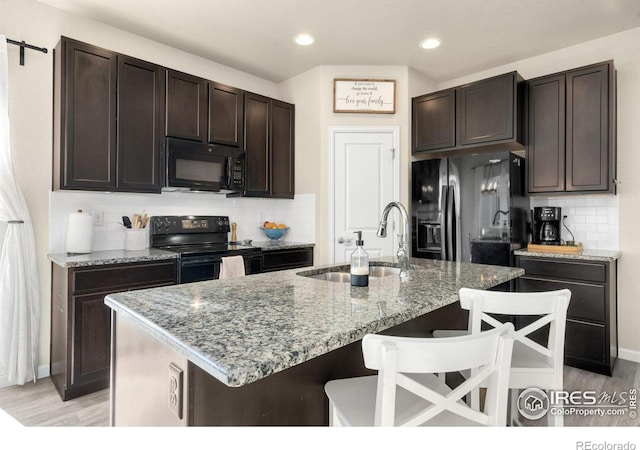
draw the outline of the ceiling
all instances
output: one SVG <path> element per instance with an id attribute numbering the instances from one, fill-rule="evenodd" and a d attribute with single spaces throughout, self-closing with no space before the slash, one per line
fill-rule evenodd
<path id="1" fill-rule="evenodd" d="M 280 82 L 320 65 L 394 65 L 409 66 L 437 82 L 448 80 L 640 26 L 640 0 L 38 0 L 42 3 L 66 10 L 275 82 Z M 293 36 L 304 31 L 315 36 L 315 44 L 303 48 L 293 43 Z M 427 37 L 438 37 L 443 43 L 438 49 L 428 51 L 420 49 L 418 43 Z"/>

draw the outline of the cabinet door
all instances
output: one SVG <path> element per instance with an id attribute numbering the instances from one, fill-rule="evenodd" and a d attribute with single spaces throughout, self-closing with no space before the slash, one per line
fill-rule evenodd
<path id="1" fill-rule="evenodd" d="M 567 319 L 565 336 L 565 358 L 576 358 L 593 363 L 607 363 L 608 358 L 606 329 L 605 325 L 589 323 L 577 320 Z"/>
<path id="2" fill-rule="evenodd" d="M 164 117 L 163 71 L 159 66 L 125 56 L 118 55 L 118 141 L 117 164 L 118 169 L 117 182 L 118 189 L 139 192 L 160 192 L 162 173 L 160 151 L 162 132 L 162 124 Z"/>
<path id="3" fill-rule="evenodd" d="M 528 85 L 528 101 L 529 107 L 527 156 L 529 176 L 529 192 L 551 192 L 564 191 L 565 187 L 565 74 L 542 78 L 531 81 Z"/>
<path id="4" fill-rule="evenodd" d="M 245 123 L 246 173 L 245 194 L 249 196 L 260 196 L 265 197 L 269 196 L 270 186 L 269 176 L 270 170 L 269 143 L 269 125 L 270 99 L 253 93 L 245 93 Z"/>
<path id="5" fill-rule="evenodd" d="M 413 153 L 451 148 L 455 146 L 455 90 L 451 89 L 444 91 L 438 92 L 418 97 L 412 99 L 412 149 Z"/>
<path id="6" fill-rule="evenodd" d="M 239 147 L 243 147 L 243 123 L 244 101 L 244 94 L 242 90 L 209 81 L 209 87 L 208 142 Z"/>
<path id="7" fill-rule="evenodd" d="M 271 100 L 270 122 L 271 138 L 271 158 L 270 165 L 271 169 L 270 178 L 270 196 L 281 198 L 294 198 L 294 182 L 295 160 L 294 143 L 295 109 L 294 105 L 275 100 Z"/>
<path id="8" fill-rule="evenodd" d="M 469 84 L 457 89 L 457 114 L 458 118 L 457 139 L 458 145 L 471 145 L 489 142 L 514 139 L 514 131 L 515 115 L 514 102 L 516 94 L 515 89 L 515 72 Z"/>
<path id="9" fill-rule="evenodd" d="M 609 92 L 609 64 L 604 64 L 567 72 L 567 106 L 566 169 L 566 191 L 605 191 L 609 189 L 609 134 L 614 131 L 609 129 L 609 95 L 615 95 Z"/>
<path id="10" fill-rule="evenodd" d="M 73 328 L 72 377 L 71 384 L 76 385 L 93 382 L 108 377 L 110 365 L 110 332 L 111 321 L 110 308 L 104 304 L 105 293 L 73 297 Z"/>
<path id="11" fill-rule="evenodd" d="M 116 57 L 114 53 L 72 40 L 66 40 L 64 46 L 65 62 L 62 77 L 64 84 L 62 98 L 64 138 L 61 168 L 61 189 L 85 189 L 89 190 L 114 188 L 116 184 L 116 80 L 117 72 Z"/>
<path id="12" fill-rule="evenodd" d="M 191 75 L 167 69 L 166 80 L 166 136 L 204 142 L 206 138 L 207 120 L 207 81 Z"/>

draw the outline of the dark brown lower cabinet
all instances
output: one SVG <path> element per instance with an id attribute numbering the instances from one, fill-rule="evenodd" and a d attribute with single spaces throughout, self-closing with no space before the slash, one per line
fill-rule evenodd
<path id="1" fill-rule="evenodd" d="M 52 263 L 51 351 L 50 364 L 51 378 L 63 401 L 109 387 L 111 324 L 110 310 L 104 303 L 104 297 L 110 293 L 176 284 L 177 280 L 177 271 L 176 260 L 155 261 L 72 268 L 65 268 Z"/>
<path id="2" fill-rule="evenodd" d="M 312 266 L 313 264 L 313 247 L 305 247 L 301 248 L 296 248 L 272 250 L 267 250 L 263 249 L 263 272 L 267 272 Z"/>
<path id="3" fill-rule="evenodd" d="M 617 329 L 617 261 L 600 261 L 520 256 L 516 256 L 516 265 L 525 269 L 525 275 L 517 279 L 517 291 L 522 292 L 534 292 L 568 288 L 572 293 L 567 315 L 565 338 L 565 364 L 610 376 L 612 372 L 618 352 Z"/>

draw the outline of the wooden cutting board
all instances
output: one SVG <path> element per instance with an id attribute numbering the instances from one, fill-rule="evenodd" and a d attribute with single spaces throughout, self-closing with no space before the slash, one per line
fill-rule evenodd
<path id="1" fill-rule="evenodd" d="M 583 250 L 583 247 L 581 243 L 576 244 L 575 246 L 557 245 L 541 245 L 529 243 L 527 247 L 528 250 L 534 252 L 550 253 L 557 254 L 581 254 Z"/>

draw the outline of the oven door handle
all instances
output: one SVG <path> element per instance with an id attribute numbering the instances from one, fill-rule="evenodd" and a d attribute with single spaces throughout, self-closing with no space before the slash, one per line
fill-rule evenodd
<path id="1" fill-rule="evenodd" d="M 187 267 L 192 266 L 213 263 L 219 263 L 221 262 L 221 258 L 217 257 L 209 257 L 207 258 L 196 258 L 192 259 L 182 260 L 180 265 L 183 267 Z"/>

